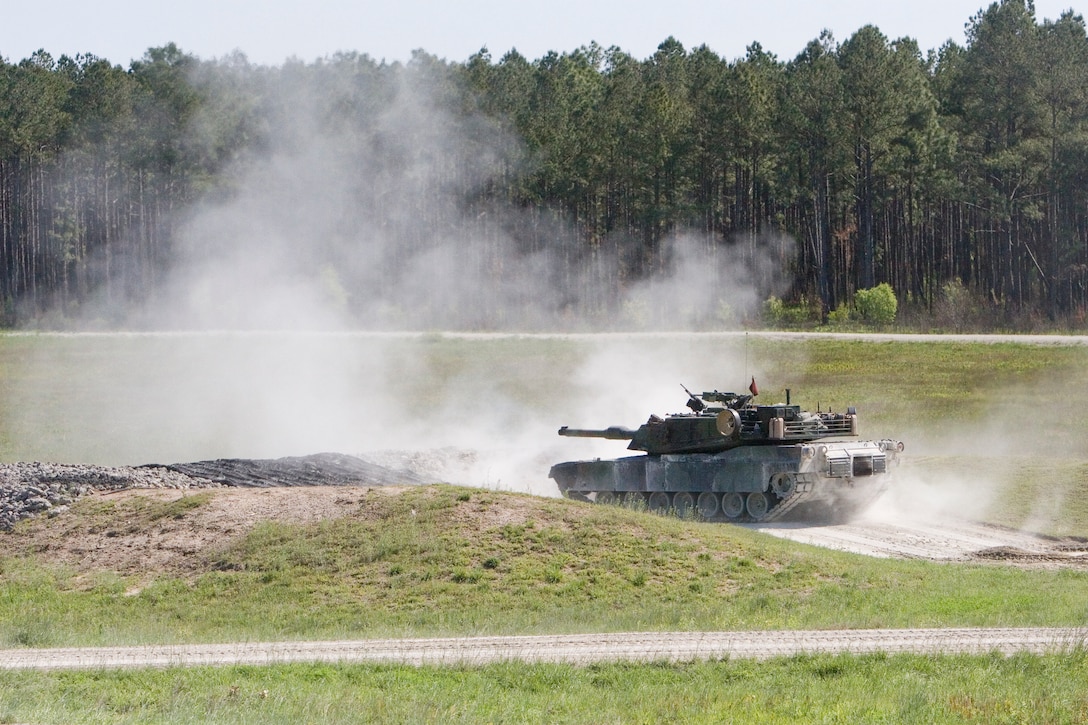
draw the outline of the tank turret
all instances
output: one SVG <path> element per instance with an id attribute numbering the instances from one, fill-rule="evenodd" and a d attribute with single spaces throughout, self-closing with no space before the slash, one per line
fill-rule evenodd
<path id="1" fill-rule="evenodd" d="M 888 440 L 855 442 L 840 440 L 858 436 L 858 415 L 852 406 L 843 413 L 806 411 L 791 402 L 788 388 L 784 404 L 754 405 L 757 390 L 753 379 L 751 394 L 711 391 L 695 395 L 686 388 L 688 412 L 663 416 L 653 415 L 637 429 L 616 426 L 600 429 L 559 428 L 559 435 L 629 441 L 628 449 L 647 454 L 610 461 L 575 461 L 553 465 L 550 474 L 567 497 L 604 503 L 620 500 L 659 511 L 672 510 L 682 514 L 694 511 L 706 519 L 757 520 L 792 517 L 842 520 L 869 503 L 887 486 L 887 471 L 904 447 L 901 442 Z"/>
<path id="2" fill-rule="evenodd" d="M 754 445 L 776 445 L 785 442 L 806 442 L 826 438 L 857 435 L 857 414 L 851 407 L 844 414 L 802 411 L 800 406 L 790 404 L 790 390 L 786 391 L 786 404 L 752 405 L 752 395 L 713 391 L 696 395 L 684 388 L 689 397 L 687 405 L 691 412 L 660 417 L 654 414 L 636 430 L 615 426 L 600 430 L 559 428 L 559 436 L 630 440 L 629 449 L 654 454 L 717 453 L 741 446 Z"/>

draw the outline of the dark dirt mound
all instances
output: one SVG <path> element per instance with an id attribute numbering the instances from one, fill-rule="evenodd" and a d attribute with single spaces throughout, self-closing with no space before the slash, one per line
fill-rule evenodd
<path id="1" fill-rule="evenodd" d="M 254 487 L 362 485 L 372 486 L 391 485 L 419 485 L 431 482 L 407 470 L 398 470 L 365 461 L 357 457 L 335 453 L 321 453 L 305 456 L 274 459 L 220 459 L 149 467 L 162 468 L 194 478 L 203 479 L 227 486 Z"/>

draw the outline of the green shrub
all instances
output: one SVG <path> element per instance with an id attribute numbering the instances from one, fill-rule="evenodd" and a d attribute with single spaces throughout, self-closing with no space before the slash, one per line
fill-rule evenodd
<path id="1" fill-rule="evenodd" d="M 829 312 L 828 317 L 829 324 L 834 325 L 846 324 L 850 319 L 850 308 L 845 304 L 841 304 L 838 308 Z"/>
<path id="2" fill-rule="evenodd" d="M 893 323 L 896 317 L 898 305 L 894 291 L 888 283 L 882 283 L 873 288 L 858 290 L 855 295 L 855 305 L 860 316 L 867 323 L 879 325 L 887 325 Z"/>
<path id="3" fill-rule="evenodd" d="M 785 304 L 781 299 L 775 296 L 772 296 L 763 302 L 763 312 L 765 319 L 769 322 L 775 323 L 780 322 L 784 314 Z"/>
<path id="4" fill-rule="evenodd" d="M 791 305 L 777 297 L 772 296 L 763 302 L 763 312 L 766 322 L 777 325 L 797 325 L 814 321 L 819 318 L 818 308 L 812 304 L 804 297 L 796 304 Z"/>

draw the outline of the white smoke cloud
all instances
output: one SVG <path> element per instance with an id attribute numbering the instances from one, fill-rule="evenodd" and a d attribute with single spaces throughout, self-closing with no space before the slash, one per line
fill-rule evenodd
<path id="1" fill-rule="evenodd" d="M 743 321 L 758 310 L 766 294 L 781 295 L 787 288 L 786 270 L 793 253 L 787 252 L 782 258 L 783 249 L 792 249 L 792 242 L 765 235 L 759 238 L 759 243 L 745 248 L 739 241 L 724 247 L 704 235 L 680 233 L 662 241 L 666 263 L 664 273 L 636 282 L 625 293 L 622 306 L 632 324 L 643 329 L 664 330 L 738 330 Z"/>
<path id="2" fill-rule="evenodd" d="M 642 244 L 613 239 L 591 246 L 571 222 L 546 211 L 526 211 L 483 192 L 493 177 L 522 172 L 523 149 L 497 122 L 471 113 L 451 110 L 442 79 L 436 81 L 425 63 L 384 70 L 397 81 L 367 84 L 350 62 L 313 67 L 287 65 L 264 83 L 263 140 L 238 153 L 237 161 L 221 174 L 227 183 L 192 207 L 178 212 L 177 239 L 162 279 L 144 305 L 125 314 L 126 325 L 143 329 L 232 330 L 704 330 L 737 329 L 767 294 L 781 293 L 793 243 L 769 237 L 725 245 L 711 235 L 682 232 L 661 241 L 653 263 L 635 264 L 624 255 L 643 256 Z M 238 93 L 237 66 L 201 66 L 199 83 L 219 94 Z M 206 143 L 232 101 L 219 99 L 192 126 L 193 143 Z M 88 305 L 94 315 L 105 305 Z"/>

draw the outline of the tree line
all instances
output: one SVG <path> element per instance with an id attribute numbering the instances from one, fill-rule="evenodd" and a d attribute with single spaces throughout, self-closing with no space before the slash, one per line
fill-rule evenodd
<path id="1" fill-rule="evenodd" d="M 1082 17 L 1070 11 L 1055 20 L 1037 21 L 1031 0 L 1001 0 L 981 10 L 967 22 L 966 41 L 924 53 L 911 38 L 891 39 L 869 25 L 839 43 L 825 31 L 791 60 L 780 60 L 753 42 L 742 59 L 726 60 L 705 46 L 689 50 L 670 37 L 646 60 L 596 44 L 531 60 L 512 50 L 495 60 L 485 48 L 462 63 L 417 52 L 407 64 L 381 62 L 355 52 L 274 67 L 252 66 L 242 55 L 202 61 L 171 45 L 152 49 L 127 69 L 91 55 L 55 59 L 43 50 L 18 63 L 0 62 L 0 323 L 14 325 L 75 312 L 92 297 L 120 306 L 154 296 L 176 255 L 179 231 L 193 206 L 237 194 L 238 171 L 273 147 L 292 144 L 292 105 L 305 101 L 320 134 L 334 134 L 346 157 L 368 160 L 351 198 L 368 213 L 353 220 L 385 228 L 396 241 L 376 264 L 393 267 L 449 228 L 451 218 L 481 239 L 504 239 L 477 264 L 486 274 L 503 275 L 504 255 L 546 255 L 559 311 L 572 315 L 613 315 L 617 289 L 670 272 L 676 234 L 693 235 L 710 265 L 731 259 L 761 292 L 807 302 L 824 318 L 851 304 L 857 291 L 890 283 L 903 308 L 926 314 L 951 296 L 992 310 L 1003 325 L 1027 317 L 1080 323 L 1088 310 L 1088 36 Z M 457 131 L 438 154 L 429 128 L 386 122 L 408 79 L 426 81 L 428 109 Z M 389 208 L 380 179 L 411 163 L 427 180 L 410 211 Z M 362 273 L 349 245 L 327 255 L 349 290 Z"/>

